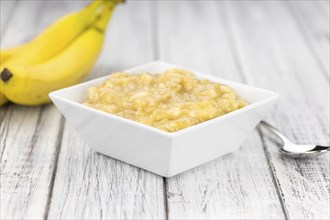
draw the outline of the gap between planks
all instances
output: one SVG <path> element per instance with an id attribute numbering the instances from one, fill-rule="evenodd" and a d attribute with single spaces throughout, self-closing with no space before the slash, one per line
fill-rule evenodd
<path id="1" fill-rule="evenodd" d="M 230 155 L 225 156 L 218 160 L 214 161 L 172 178 L 168 179 L 168 190 L 171 195 L 167 195 L 169 206 L 169 214 L 170 218 L 194 218 L 197 216 L 200 218 L 219 218 L 227 214 L 227 219 L 229 213 L 237 218 L 244 218 L 243 216 L 250 215 L 261 216 L 265 217 L 269 213 L 263 213 L 257 205 L 248 202 L 252 197 L 245 196 L 245 190 L 251 189 L 247 187 L 241 187 L 242 181 L 239 177 L 236 178 L 236 170 L 229 171 L 239 167 L 234 165 L 236 159 L 232 156 L 243 152 L 238 150 Z M 206 55 L 207 53 L 214 57 L 219 56 L 214 46 L 208 43 L 204 44 L 199 42 L 199 34 L 195 34 L 194 30 L 199 27 L 201 28 L 200 32 L 210 31 L 210 29 L 203 29 L 206 25 L 199 19 L 195 20 L 191 20 L 193 12 L 187 13 L 181 12 L 181 19 L 196 24 L 193 28 L 182 29 L 179 23 L 173 29 L 169 29 L 173 26 L 161 28 L 166 31 L 162 33 L 170 32 L 170 37 L 172 32 L 174 38 L 167 41 L 160 39 L 160 43 L 176 41 L 172 44 L 162 44 L 161 56 L 171 60 L 177 60 L 174 62 L 179 62 L 183 63 L 187 61 L 191 63 L 196 63 L 208 70 L 213 70 L 210 72 L 216 72 L 216 68 L 213 67 L 210 59 Z M 272 210 L 272 215 L 277 217 L 282 216 L 282 211 L 279 199 L 275 189 L 276 186 L 271 177 L 271 171 L 265 162 L 261 166 L 265 175 L 264 179 L 261 178 L 257 181 L 263 181 L 264 185 L 269 191 L 270 196 L 266 196 L 266 198 L 271 198 L 271 205 L 274 209 L 270 208 L 266 210 Z M 244 68 L 240 63 L 238 59 L 230 59 L 232 51 L 224 57 L 224 67 L 228 61 L 229 72 L 238 73 L 236 77 L 238 81 L 242 81 L 242 75 L 244 72 L 239 70 Z M 211 8 L 215 17 L 207 16 L 210 20 L 214 21 L 217 13 L 214 10 L 215 6 L 211 5 L 207 8 L 203 5 L 183 5 L 184 1 L 180 6 L 188 11 L 194 9 L 203 12 L 208 11 L 210 15 Z M 182 47 L 186 45 L 188 54 L 192 54 L 196 51 L 202 54 L 202 58 L 193 55 L 189 57 L 184 56 L 177 51 L 173 53 L 173 49 Z M 227 36 L 219 36 L 217 35 L 210 38 L 202 39 L 205 41 L 211 41 L 217 38 L 232 39 Z M 259 141 L 260 137 L 254 136 L 259 146 L 262 159 L 259 161 L 267 161 L 263 158 L 262 145 L 259 145 Z M 248 184 L 252 187 L 254 183 L 254 178 L 246 178 L 249 175 L 241 175 L 247 179 Z M 219 171 L 220 166 L 225 166 L 230 163 L 236 167 L 231 167 L 228 165 L 227 170 Z M 179 8 L 173 5 L 168 7 L 167 13 L 171 12 L 173 8 Z M 254 195 L 256 199 L 259 195 L 257 191 L 253 191 L 250 195 Z M 232 199 L 232 207 L 226 203 L 220 201 L 226 201 L 226 198 L 228 203 Z M 185 40 L 189 36 L 185 44 L 182 44 L 180 40 Z M 224 182 L 222 177 L 227 178 L 229 182 Z M 203 179 L 211 179 L 214 184 L 210 184 L 208 180 Z M 163 20 L 164 23 L 159 25 L 164 25 L 170 23 Z M 242 156 L 246 160 L 242 162 L 250 162 L 247 158 Z M 165 13 L 160 18 L 167 17 Z M 178 14 L 179 10 L 174 12 L 174 14 Z M 230 195 L 227 190 L 233 193 Z M 219 33 L 223 33 L 222 28 Z M 228 45 L 222 49 L 227 49 Z M 245 155 L 245 151 L 240 155 Z M 263 200 L 255 199 L 259 202 Z M 236 204 L 238 200 L 241 204 Z M 218 26 L 223 25 L 219 22 Z M 207 166 L 208 171 L 204 170 Z M 249 81 L 244 77 L 245 81 Z M 164 37 L 164 34 L 159 35 Z M 237 208 L 234 212 L 234 207 Z M 209 36 L 213 34 L 210 32 Z M 191 196 L 192 193 L 196 195 Z M 246 203 L 244 205 L 244 198 Z M 278 211 L 276 214 L 274 210 Z M 194 174 L 196 175 L 194 180 Z"/>
<path id="2" fill-rule="evenodd" d="M 35 147 L 39 147 L 37 142 L 40 142 L 39 138 L 40 128 L 43 124 L 45 119 L 49 113 L 54 107 L 50 106 L 34 107 L 25 107 L 19 106 L 11 104 L 1 108 L 0 111 L 1 114 L 0 121 L 3 122 L 6 114 L 7 116 L 7 113 L 10 119 L 14 109 L 18 108 L 25 109 L 30 112 L 34 111 L 38 111 L 38 115 L 36 119 L 35 129 L 31 137 L 30 143 L 25 146 L 21 146 L 29 150 L 29 154 L 34 153 Z M 64 119 L 61 115 L 59 118 L 59 125 L 57 135 L 55 142 L 53 158 L 50 158 L 52 163 L 54 164 L 54 167 L 50 167 L 50 180 L 47 184 L 49 183 L 47 193 L 45 200 L 45 209 L 43 206 L 41 212 L 45 213 L 44 214 L 44 218 L 47 214 L 47 210 L 49 205 L 50 194 L 52 191 L 56 170 L 61 142 L 61 138 L 63 134 Z M 11 5 L 8 11 L 9 15 L 5 19 L 5 23 L 1 21 L 4 26 L 4 30 L 1 34 L 1 41 L 3 44 L 3 39 L 7 37 L 8 27 L 10 27 L 10 23 L 12 23 L 13 19 L 17 13 L 18 8 L 22 2 L 17 1 L 13 1 L 13 5 Z M 13 44 L 22 43 L 26 40 L 24 34 L 21 37 L 9 43 L 9 44 Z M 4 144 L 1 150 L 1 163 L 3 154 L 8 146 L 9 145 Z M 41 25 L 40 22 L 36 22 L 35 28 L 40 30 L 44 25 Z M 39 8 L 42 8 L 46 5 L 45 1 L 43 1 L 38 4 Z M 32 32 L 26 32 L 26 34 L 36 34 L 36 30 L 32 29 L 31 28 Z M 10 129 L 8 124 L 7 126 L 3 125 L 2 127 Z M 4 143 L 6 143 L 7 134 L 5 135 Z M 11 1 L 5 1 L 3 4 L 10 2 Z M 12 218 L 16 218 L 19 216 L 12 216 Z M 6 132 L 3 130 L 2 134 Z M 7 43 L 9 42 L 5 42 L 6 47 Z M 13 204 L 16 201 L 12 201 Z M 1 17 L 5 15 L 2 14 Z M 12 32 L 14 30 L 9 30 Z M 51 166 L 50 164 L 46 166 Z M 1 45 L 2 48 L 4 45 Z M 44 120 L 40 120 L 43 118 Z M 23 217 L 26 218 L 26 216 Z"/>
<path id="3" fill-rule="evenodd" d="M 253 82 L 253 80 L 251 76 L 250 78 L 248 71 L 245 71 L 244 62 L 242 62 L 242 58 L 243 59 L 240 55 L 238 48 L 237 40 L 235 36 L 235 34 L 233 30 L 233 26 L 231 22 L 233 22 L 233 19 L 231 15 L 227 15 L 231 12 L 230 11 L 228 4 L 225 5 L 226 9 L 225 11 L 227 14 L 222 15 L 222 19 L 226 22 L 228 29 L 227 33 L 228 37 L 234 56 L 234 60 L 236 63 L 238 67 L 238 73 L 240 76 L 242 81 L 247 84 Z M 261 132 L 260 128 L 258 126 L 257 129 L 257 133 L 260 139 L 261 143 L 262 144 L 265 157 L 269 165 L 269 171 L 271 174 L 273 183 L 276 190 L 277 195 L 281 205 L 281 208 L 283 212 L 285 219 L 288 219 L 288 214 L 283 201 L 283 198 L 280 192 L 281 190 L 278 184 L 277 178 L 276 177 L 274 168 L 272 165 L 271 161 L 270 156 L 266 150 L 264 139 L 264 135 Z M 218 10 L 221 17 L 221 10 Z M 216 6 L 221 7 L 221 4 Z"/>
<path id="4" fill-rule="evenodd" d="M 163 178 L 116 160 L 94 152 L 88 148 L 69 126 L 65 125 L 65 131 L 63 135 L 61 148 L 59 156 L 58 165 L 49 212 L 47 216 L 49 219 L 66 218 L 133 218 L 159 218 L 163 219 L 166 215 L 164 211 L 164 204 L 166 201 L 163 197 L 166 193 L 164 190 L 164 180 Z M 152 59 L 154 54 L 152 50 L 152 32 L 150 28 L 150 9 L 148 5 L 142 2 L 136 3 L 130 1 L 123 7 L 118 8 L 109 27 L 109 35 L 105 43 L 105 53 L 101 55 L 99 65 L 97 65 L 91 76 L 92 79 L 99 71 L 101 66 L 102 71 L 113 71 L 126 68 L 129 65 L 137 65 L 143 62 L 147 62 Z M 133 32 L 136 36 L 133 41 L 131 37 Z M 129 49 L 132 56 L 126 56 Z M 111 54 L 112 60 L 108 60 Z"/>
<path id="5" fill-rule="evenodd" d="M 271 146 L 270 145 L 267 149 L 268 154 L 266 154 L 267 158 L 268 159 L 273 162 L 277 163 L 277 167 L 280 171 L 278 175 L 275 171 L 275 166 L 272 166 L 272 172 L 275 177 L 281 177 L 281 180 L 277 180 L 277 178 L 275 179 L 277 184 L 277 186 L 279 189 L 286 191 L 285 193 L 280 193 L 282 203 L 286 203 L 284 207 L 286 207 L 290 208 L 290 203 L 289 205 L 287 200 L 286 202 L 284 199 L 292 200 L 294 198 L 290 197 L 291 193 L 290 189 L 288 190 L 287 186 L 281 186 L 280 181 L 284 182 L 284 183 L 288 182 L 285 175 L 284 177 L 283 174 L 283 169 L 281 170 L 281 163 L 286 162 L 286 158 L 280 159 L 281 158 L 276 159 L 277 155 L 273 154 L 278 152 L 271 150 Z M 302 59 L 304 58 L 306 59 L 310 57 L 310 55 L 308 55 L 307 50 L 311 49 L 305 46 L 304 45 L 304 49 L 299 43 L 304 43 L 301 41 L 305 41 L 306 40 L 300 37 L 296 39 L 301 42 L 297 43 L 299 44 L 293 45 L 295 46 L 301 50 L 305 50 Z M 294 78 L 302 85 L 299 85 L 300 88 L 302 86 L 304 82 L 303 82 L 301 77 L 298 77 L 298 73 L 295 68 L 295 66 L 293 66 L 289 65 L 288 68 L 290 68 L 294 74 L 295 75 L 292 75 L 298 78 Z M 311 67 L 315 67 L 316 69 L 315 70 L 322 70 L 319 65 L 316 62 L 316 60 L 312 61 L 314 59 L 311 59 L 310 63 L 305 64 L 305 66 L 312 65 Z M 240 62 L 244 63 L 245 61 L 246 68 L 249 68 L 247 61 L 247 57 L 252 54 L 243 54 L 243 60 Z M 244 33 L 246 34 L 243 29 L 245 28 L 241 29 L 243 28 L 239 29 L 237 25 L 236 29 L 236 34 L 241 33 L 241 36 L 244 36 Z M 295 211 L 295 210 L 291 208 L 290 213 L 290 215 L 297 215 L 291 217 L 296 218 L 299 216 L 299 213 Z M 242 48 L 242 42 L 244 42 L 246 47 L 247 43 L 242 40 L 245 38 L 241 38 L 237 37 L 238 43 Z M 311 212 L 313 211 L 305 213 L 305 217 L 310 216 L 317 215 L 317 212 Z M 300 204 L 296 206 L 300 208 L 299 212 L 300 211 L 307 211 L 303 208 L 308 208 L 307 206 L 303 206 L 303 205 L 299 203 Z M 299 174 L 303 176 L 304 176 L 304 173 L 308 170 L 303 170 L 299 169 Z M 294 21 L 293 19 L 289 19 L 290 27 L 294 25 Z M 306 194 L 306 196 L 310 196 L 314 198 L 317 196 L 310 192 L 308 193 L 310 194 Z M 281 38 L 277 38 L 277 41 L 285 43 L 285 39 Z M 279 11 L 279 9 L 285 7 L 282 5 L 278 4 L 277 11 Z M 274 24 L 276 20 L 272 17 L 271 18 L 271 24 Z M 262 140 L 265 148 L 266 144 L 269 145 L 269 142 L 267 143 L 264 139 Z M 321 74 L 317 77 L 321 80 L 324 76 L 325 75 Z M 326 204 L 322 203 L 323 207 L 323 217 L 325 213 L 324 209 Z M 316 161 L 314 161 L 314 165 L 317 167 L 319 166 L 316 159 Z M 288 14 L 289 14 L 287 9 L 283 10 L 286 11 L 284 15 L 288 16 Z M 306 98 L 304 98 L 304 102 L 308 101 L 308 97 L 306 93 Z M 316 105 L 318 100 L 312 100 L 310 101 L 313 101 Z M 278 32 L 276 34 L 280 33 L 278 27 L 275 27 Z M 293 32 L 289 34 L 297 34 L 297 31 Z M 288 214 L 288 210 L 286 210 L 286 216 L 290 216 Z M 237 30 L 240 30 L 242 29 L 243 32 L 237 32 Z M 244 50 L 248 48 L 243 48 L 243 52 L 248 52 Z M 302 190 L 306 186 L 302 185 Z M 298 194 L 297 199 L 301 199 Z M 292 138 L 295 139 L 300 140 L 296 137 Z M 295 186 L 299 186 L 299 182 L 297 185 L 292 185 Z M 320 136 L 320 140 L 322 140 L 322 136 Z M 293 182 L 289 182 L 290 184 L 294 184 Z M 299 175 L 296 174 L 298 178 L 299 180 Z M 253 29 L 249 31 L 253 32 Z M 252 64 L 254 60 L 252 58 Z M 304 129 L 302 129 L 298 131 L 302 131 Z M 262 137 L 266 137 L 263 134 Z M 293 168 L 291 172 L 294 172 Z M 323 199 L 324 202 L 327 199 Z M 301 214 L 299 218 L 302 218 Z M 299 166 L 298 162 L 296 165 Z M 322 71 L 318 71 L 321 73 L 322 73 Z M 293 134 L 297 132 L 296 130 Z M 273 156 L 274 157 L 276 158 L 274 160 Z M 268 4 L 268 8 L 269 10 L 269 6 Z M 275 6 L 277 5 L 273 5 L 271 6 Z M 285 28 L 282 32 L 284 32 Z M 285 27 L 288 28 L 289 26 Z M 291 204 L 293 207 L 294 205 Z M 313 83 L 313 81 L 310 82 Z M 322 85 L 325 86 L 325 84 Z M 282 88 L 285 89 L 285 87 Z M 295 100 L 292 98 L 291 98 L 291 99 Z M 319 101 L 323 101 L 321 100 L 319 100 Z M 291 125 L 294 126 L 294 125 L 295 124 Z M 272 152 L 272 154 L 269 153 Z M 273 13 L 275 12 L 270 12 Z M 283 51 L 286 52 L 288 51 Z M 288 161 L 290 160 L 289 158 Z"/>
<path id="6" fill-rule="evenodd" d="M 60 130 L 57 137 L 57 141 L 55 153 L 54 164 L 55 164 L 53 169 L 51 178 L 50 183 L 49 192 L 47 197 L 47 201 L 44 214 L 43 219 L 48 219 L 49 209 L 50 211 L 50 205 L 53 194 L 54 184 L 57 171 L 58 164 L 59 160 L 59 157 L 61 146 L 62 143 L 64 130 L 65 120 L 63 116 L 61 116 L 59 130 L 60 128 Z"/>
<path id="7" fill-rule="evenodd" d="M 276 189 L 276 191 L 280 201 L 281 207 L 283 211 L 285 219 L 289 219 L 288 216 L 288 212 L 284 204 L 283 197 L 281 196 L 283 193 L 280 188 L 281 187 L 277 187 L 280 185 L 279 181 L 275 175 L 276 171 L 270 158 L 270 151 L 269 153 L 265 144 L 264 138 L 264 134 L 262 133 L 260 128 L 257 128 L 258 134 L 261 140 L 261 141 L 264 151 L 265 156 L 267 161 L 269 165 L 269 168 L 271 171 L 272 178 Z"/>

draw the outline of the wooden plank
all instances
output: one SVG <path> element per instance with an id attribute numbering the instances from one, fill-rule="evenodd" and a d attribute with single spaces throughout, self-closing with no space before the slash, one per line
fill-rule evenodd
<path id="1" fill-rule="evenodd" d="M 0 108 L 0 118 L 1 122 L 0 129 L 1 137 L 0 141 L 1 157 L 1 219 L 43 219 L 47 209 L 50 189 L 52 188 L 54 174 L 63 127 L 63 122 L 60 115 L 54 106 L 50 105 L 42 107 L 25 107 L 11 104 L 4 107 Z M 47 16 L 54 18 L 62 15 L 66 10 L 70 10 L 69 4 L 64 11 L 58 7 L 51 10 L 43 11 L 45 4 L 41 1 L 19 1 L 6 30 L 1 40 L 1 46 L 13 46 L 25 42 L 33 37 L 50 23 L 45 22 L 41 23 L 40 16 L 47 21 Z"/>
<path id="2" fill-rule="evenodd" d="M 17 5 L 17 1 L 1 1 L 0 4 L 0 47 L 1 48 L 5 47 L 5 46 L 2 41 L 3 37 L 2 37 L 5 32 L 6 32 L 6 28 L 12 17 L 13 12 L 15 9 Z M 5 110 L 0 109 L 0 122 L 2 122 L 5 114 Z M 4 145 L 0 145 L 0 159 L 2 155 L 4 150 Z M 1 134 L 4 134 L 5 130 L 1 130 Z"/>
<path id="3" fill-rule="evenodd" d="M 166 180 L 167 190 L 168 218 L 174 219 L 284 219 L 284 215 L 268 163 L 264 154 L 263 148 L 258 134 L 254 132 L 248 139 L 241 148 L 228 155 L 184 173 Z M 237 81 L 244 81 L 245 77 L 241 75 L 242 71 L 236 62 L 231 37 L 226 34 L 228 26 L 225 14 L 219 14 L 217 8 L 223 5 L 219 2 L 193 2 L 189 1 L 171 2 L 159 2 L 157 9 L 158 18 L 159 54 L 160 58 L 166 60 L 211 74 Z"/>
<path id="4" fill-rule="evenodd" d="M 5 107 L 4 119 L 1 122 L 1 140 L 0 145 L 4 150 L 1 159 L 1 219 L 42 219 L 47 205 L 48 193 L 51 186 L 52 172 L 54 168 L 56 160 L 61 126 L 60 116 L 53 106 L 37 108 L 30 108 L 12 105 Z"/>
<path id="5" fill-rule="evenodd" d="M 329 104 L 327 95 L 329 90 L 328 79 L 323 73 L 321 68 L 311 54 L 302 37 L 300 32 L 285 5 L 280 2 L 260 2 L 252 5 L 245 2 L 237 2 L 229 4 L 228 17 L 231 21 L 232 36 L 236 43 L 239 55 L 239 60 L 250 80 L 249 83 L 262 87 L 271 89 L 279 93 L 282 98 L 269 120 L 295 142 L 302 143 L 319 143 L 329 145 Z M 316 159 L 304 160 L 296 160 L 283 157 L 278 154 L 278 146 L 263 136 L 264 145 L 286 212 L 287 217 L 291 219 L 329 219 L 329 155 L 324 155 Z"/>
<path id="6" fill-rule="evenodd" d="M 322 0 L 318 1 L 313 1 L 315 5 L 319 10 L 318 9 L 318 13 L 322 13 L 325 18 L 329 17 L 330 3 L 330 1 L 328 0 Z"/>
<path id="7" fill-rule="evenodd" d="M 3 34 L 1 41 L 1 47 L 11 47 L 28 41 L 35 37 L 41 27 L 37 25 L 40 20 L 40 13 L 45 2 L 41 1 L 18 1 L 17 5 L 12 15 L 12 19 L 7 23 L 7 30 Z M 36 15 L 39 13 L 39 16 Z"/>
<path id="8" fill-rule="evenodd" d="M 169 217 L 175 219 L 243 219 L 282 219 L 285 217 L 282 211 L 282 208 L 272 180 L 272 176 L 263 151 L 261 141 L 256 131 L 244 142 L 242 147 L 232 153 L 221 158 L 167 180 L 167 193 L 169 212 Z"/>
<path id="9" fill-rule="evenodd" d="M 148 172 L 113 159 L 93 152 L 69 126 L 66 126 L 63 137 L 54 186 L 48 217 L 50 219 L 164 219 L 165 215 L 163 178 Z M 148 22 L 150 18 L 148 1 L 144 2 L 128 2 L 117 10 L 109 27 L 106 45 L 103 53 L 95 69 L 91 78 L 135 65 L 147 62 L 151 60 L 153 55 L 152 48 L 150 44 L 151 28 Z"/>
<path id="10" fill-rule="evenodd" d="M 330 27 L 330 9 L 329 2 L 325 2 L 329 5 L 325 8 L 319 0 L 315 2 L 311 1 L 293 2 L 286 2 L 290 6 L 285 8 L 291 9 L 292 13 L 291 14 L 296 17 L 292 20 L 296 20 L 302 34 L 306 39 L 306 43 L 310 48 L 311 52 L 315 55 L 316 60 L 323 69 L 324 72 L 328 77 L 330 73 L 329 67 L 330 53 L 329 45 Z M 320 8 L 316 7 L 320 4 Z"/>
<path id="11" fill-rule="evenodd" d="M 29 0 L 25 1 L 18 1 L 17 5 L 13 11 L 12 18 L 7 24 L 8 28 L 6 30 L 3 34 L 1 41 L 1 47 L 7 47 L 16 46 L 22 43 L 24 43 L 32 39 L 42 32 L 43 29 L 51 24 L 61 17 L 65 15 L 86 5 L 86 2 L 78 1 L 64 1 L 60 4 L 56 1 L 38 1 Z M 4 8 L 3 11 L 9 12 L 10 8 L 8 9 Z M 10 4 L 5 4 L 4 7 L 10 6 Z M 10 1 L 3 1 L 6 2 L 12 2 Z"/>
<path id="12" fill-rule="evenodd" d="M 156 175 L 135 167 L 97 153 L 91 150 L 70 126 L 66 126 L 62 142 L 58 165 L 48 218 L 51 219 L 163 219 L 165 215 L 164 211 L 163 184 L 163 179 Z"/>
<path id="13" fill-rule="evenodd" d="M 16 6 L 17 6 L 17 1 L 15 0 L 11 0 L 13 1 L 0 1 L 0 15 L 0 31 L 1 29 L 0 37 L 2 37 L 3 33 L 6 31 L 7 25 L 9 22 L 10 18 L 11 18 Z M 2 44 L 1 42 L 1 46 L 2 48 Z"/>

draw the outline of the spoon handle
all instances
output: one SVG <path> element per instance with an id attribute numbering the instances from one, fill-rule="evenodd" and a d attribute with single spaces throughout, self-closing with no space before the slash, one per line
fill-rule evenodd
<path id="1" fill-rule="evenodd" d="M 283 143 L 291 143 L 291 141 L 289 141 L 287 137 L 283 135 L 280 131 L 266 122 L 265 121 L 261 121 L 260 124 L 261 125 L 266 128 L 281 139 Z"/>

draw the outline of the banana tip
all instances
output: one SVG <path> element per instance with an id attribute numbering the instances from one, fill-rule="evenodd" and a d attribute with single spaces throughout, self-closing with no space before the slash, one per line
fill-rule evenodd
<path id="1" fill-rule="evenodd" d="M 2 72 L 0 74 L 0 79 L 4 82 L 6 82 L 10 80 L 10 78 L 14 75 L 6 68 L 4 68 Z"/>

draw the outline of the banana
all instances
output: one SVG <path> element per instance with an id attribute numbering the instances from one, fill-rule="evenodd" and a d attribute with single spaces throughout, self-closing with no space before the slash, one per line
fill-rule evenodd
<path id="1" fill-rule="evenodd" d="M 47 60 L 55 55 L 65 48 L 69 44 L 78 36 L 91 25 L 95 22 L 99 15 L 97 12 L 104 6 L 105 1 L 93 0 L 91 3 L 81 10 L 70 14 L 65 16 L 59 20 L 49 27 L 42 33 L 33 40 L 27 43 L 17 47 L 1 50 L 1 59 L 10 63 L 21 64 L 33 64 L 41 62 Z"/>
<path id="2" fill-rule="evenodd" d="M 36 64 L 45 61 L 54 56 L 62 50 L 75 39 L 84 31 L 94 23 L 99 17 L 99 11 L 107 5 L 116 3 L 118 0 L 107 1 L 103 0 L 93 0 L 91 3 L 81 10 L 67 15 L 53 24 L 37 37 L 33 40 L 20 46 L 0 50 L 0 73 L 3 69 L 3 66 L 14 64 Z M 0 107 L 8 102 L 8 100 L 3 93 L 0 86 Z"/>
<path id="3" fill-rule="evenodd" d="M 6 97 L 1 91 L 0 93 L 0 107 L 7 103 L 9 101 Z"/>
<path id="4" fill-rule="evenodd" d="M 18 104 L 31 105 L 36 105 L 45 104 L 50 102 L 48 95 L 52 91 L 78 83 L 82 81 L 93 67 L 102 49 L 106 27 L 116 4 L 113 4 L 103 11 L 99 20 L 83 33 L 64 50 L 51 59 L 42 63 L 33 65 L 9 65 L 0 73 L 0 84 L 6 97 L 11 101 Z"/>
<path id="5" fill-rule="evenodd" d="M 1 65 L 7 60 L 11 57 L 12 57 L 14 53 L 18 52 L 19 47 L 15 47 L 13 48 L 12 48 L 0 50 L 0 65 Z"/>

